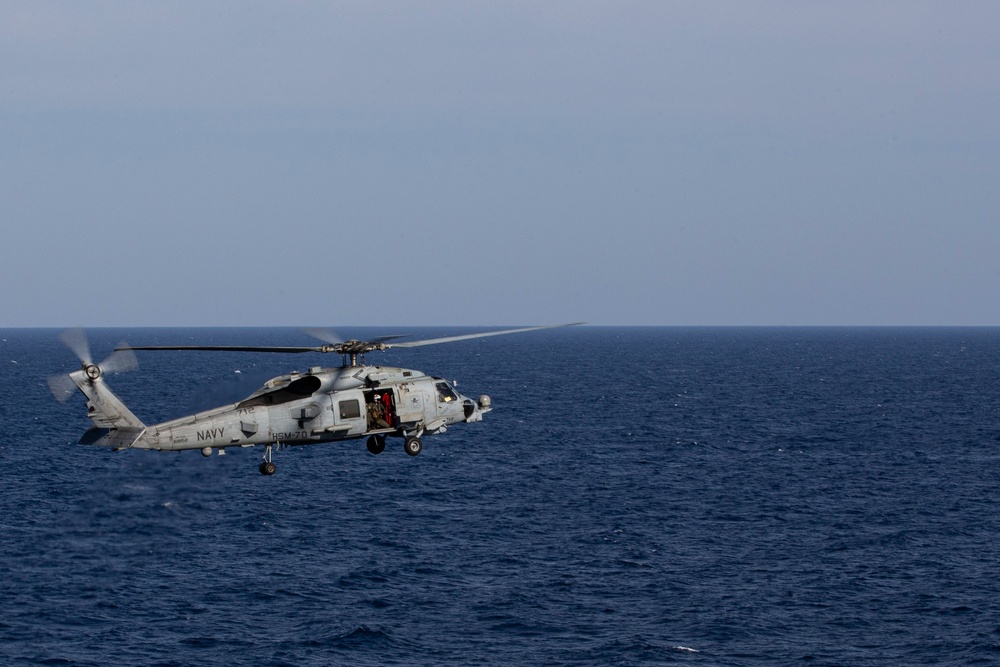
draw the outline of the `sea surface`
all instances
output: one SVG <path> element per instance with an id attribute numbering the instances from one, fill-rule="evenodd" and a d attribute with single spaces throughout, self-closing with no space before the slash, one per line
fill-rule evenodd
<path id="1" fill-rule="evenodd" d="M 89 425 L 82 394 L 61 405 L 51 397 L 45 380 L 80 366 L 54 330 L 0 329 L 0 665 L 956 665 L 1000 663 L 1000 329 L 850 328 L 620 328 L 576 327 L 372 354 L 367 362 L 417 369 L 456 380 L 465 395 L 490 394 L 495 408 L 482 423 L 454 426 L 445 435 L 425 437 L 423 454 L 409 458 L 395 439 L 376 457 L 359 441 L 276 451 L 277 475 L 263 478 L 257 470 L 262 448 L 234 450 L 225 456 L 108 450 L 74 444 Z M 107 378 L 110 387 L 149 424 L 249 394 L 268 376 L 316 365 L 337 365 L 340 357 L 139 351 L 139 370 Z M 313 344 L 295 328 L 101 330 L 89 331 L 95 360 L 105 357 L 116 344 Z M 421 338 L 467 333 L 469 329 L 344 329 L 345 338 L 404 333 Z"/>

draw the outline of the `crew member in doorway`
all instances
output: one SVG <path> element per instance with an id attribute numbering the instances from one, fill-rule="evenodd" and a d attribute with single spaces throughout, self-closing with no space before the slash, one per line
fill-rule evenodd
<path id="1" fill-rule="evenodd" d="M 386 418 L 385 408 L 381 400 L 381 396 L 374 396 L 375 400 L 368 404 L 368 419 L 369 429 L 378 429 L 389 428 L 389 424 Z"/>

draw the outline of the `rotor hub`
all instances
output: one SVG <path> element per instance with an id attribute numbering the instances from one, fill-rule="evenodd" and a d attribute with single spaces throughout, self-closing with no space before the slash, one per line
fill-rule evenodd
<path id="1" fill-rule="evenodd" d="M 84 366 L 84 370 L 87 376 L 91 380 L 95 380 L 101 377 L 102 373 L 100 367 L 94 364 L 88 364 Z"/>
<path id="2" fill-rule="evenodd" d="M 369 341 L 349 340 L 332 346 L 333 351 L 343 354 L 351 355 L 358 354 L 364 354 L 371 351 L 388 349 L 386 345 L 379 341 Z"/>

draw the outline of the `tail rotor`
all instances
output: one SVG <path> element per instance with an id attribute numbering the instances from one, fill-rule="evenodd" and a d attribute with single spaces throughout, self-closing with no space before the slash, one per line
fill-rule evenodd
<path id="1" fill-rule="evenodd" d="M 78 380 L 86 384 L 92 384 L 106 373 L 117 373 L 131 371 L 138 367 L 137 359 L 133 351 L 123 344 L 98 365 L 93 362 L 88 340 L 84 331 L 79 328 L 64 330 L 58 338 L 78 357 L 82 365 L 80 370 L 70 374 L 51 376 L 48 380 L 49 387 L 58 402 L 66 402 L 78 386 Z"/>

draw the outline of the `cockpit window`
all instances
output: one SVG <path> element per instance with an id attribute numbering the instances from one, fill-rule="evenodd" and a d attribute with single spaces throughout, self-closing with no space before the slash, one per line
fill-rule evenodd
<path id="1" fill-rule="evenodd" d="M 458 397 L 454 391 L 448 383 L 442 381 L 435 384 L 438 395 L 439 401 L 447 403 L 458 400 Z"/>

